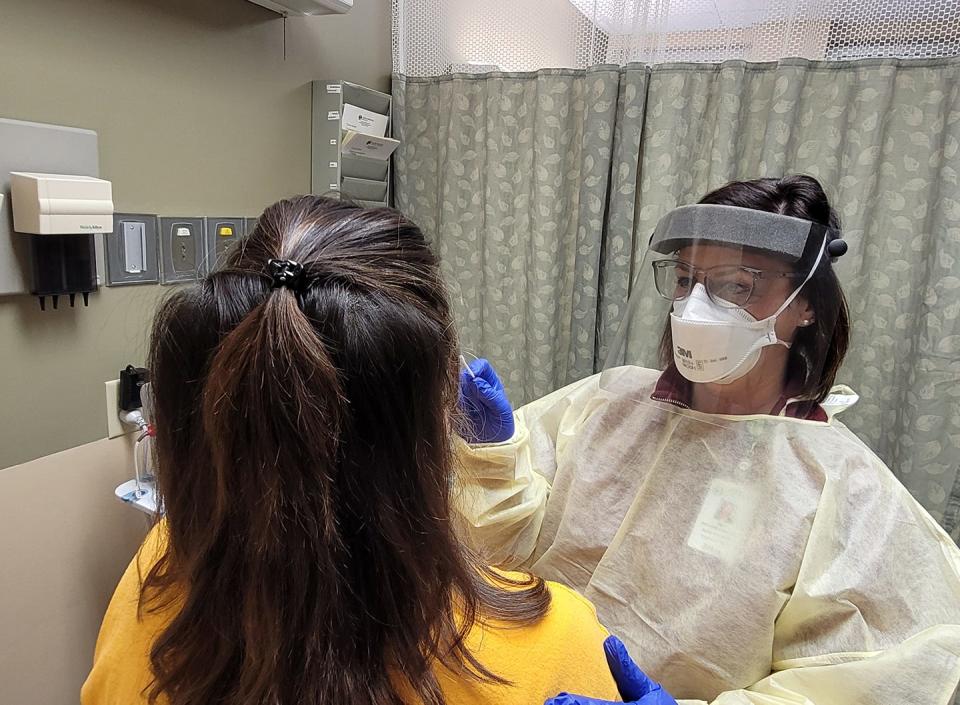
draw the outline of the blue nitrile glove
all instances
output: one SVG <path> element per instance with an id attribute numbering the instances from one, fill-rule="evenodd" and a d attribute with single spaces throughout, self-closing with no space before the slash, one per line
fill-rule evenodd
<path id="1" fill-rule="evenodd" d="M 635 705 L 677 705 L 676 701 L 662 686 L 651 679 L 633 662 L 625 646 L 617 637 L 611 636 L 604 643 L 604 649 L 609 668 L 624 703 Z M 604 701 L 588 697 L 563 693 L 546 701 L 544 705 L 614 705 L 609 701 Z"/>
<path id="2" fill-rule="evenodd" d="M 469 370 L 460 370 L 460 394 L 459 403 L 468 420 L 468 428 L 464 429 L 465 440 L 471 443 L 493 443 L 507 441 L 513 436 L 515 427 L 512 407 L 507 397 L 502 383 L 490 363 L 483 358 L 469 362 Z"/>

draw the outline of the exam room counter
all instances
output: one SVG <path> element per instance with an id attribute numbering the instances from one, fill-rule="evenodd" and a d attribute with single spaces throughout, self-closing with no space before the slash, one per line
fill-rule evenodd
<path id="1" fill-rule="evenodd" d="M 146 515 L 118 501 L 114 494 L 116 486 L 132 477 L 133 445 L 131 436 L 111 440 L 105 439 L 0 470 L 0 635 L 0 704 L 60 705 L 79 702 L 79 690 L 89 671 L 100 622 L 116 584 L 147 531 L 149 521 Z"/>

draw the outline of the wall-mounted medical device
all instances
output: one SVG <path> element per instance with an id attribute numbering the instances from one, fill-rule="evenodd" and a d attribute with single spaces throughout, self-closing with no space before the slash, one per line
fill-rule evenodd
<path id="1" fill-rule="evenodd" d="M 248 0 L 253 3 L 274 11 L 285 16 L 339 14 L 347 13 L 353 6 L 353 0 Z"/>
<path id="2" fill-rule="evenodd" d="M 228 252 L 231 246 L 244 236 L 245 224 L 245 219 L 241 217 L 213 217 L 207 216 L 205 220 L 205 231 L 207 271 L 212 271 L 220 267 L 224 264 Z"/>
<path id="3" fill-rule="evenodd" d="M 154 436 L 151 386 L 148 381 L 149 373 L 147 369 L 129 365 L 120 372 L 119 380 L 106 383 L 107 396 L 108 434 L 112 438 L 134 429 L 138 434 L 134 447 L 134 478 L 117 486 L 114 494 L 121 500 L 152 516 L 157 515 L 158 507 L 154 472 L 152 440 Z M 110 430 L 118 419 L 123 426 L 115 433 Z"/>
<path id="4" fill-rule="evenodd" d="M 24 172 L 10 172 L 10 182 L 14 237 L 28 237 L 31 263 L 31 293 L 39 297 L 41 309 L 45 309 L 46 296 L 52 297 L 53 307 L 57 308 L 59 295 L 67 295 L 73 307 L 77 293 L 83 297 L 84 305 L 88 305 L 88 295 L 98 289 L 95 235 L 113 231 L 112 182 L 89 176 Z"/>
<path id="5" fill-rule="evenodd" d="M 160 261 L 161 283 L 166 284 L 195 281 L 207 273 L 204 228 L 204 217 L 170 216 L 163 216 L 159 218 L 160 228 Z"/>
<path id="6" fill-rule="evenodd" d="M 159 261 L 158 218 L 153 214 L 114 213 L 113 232 L 104 235 L 107 287 L 142 284 L 154 284 L 160 281 Z"/>

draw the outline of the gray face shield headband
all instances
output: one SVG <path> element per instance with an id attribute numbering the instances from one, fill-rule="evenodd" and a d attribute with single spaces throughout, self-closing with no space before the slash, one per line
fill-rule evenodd
<path id="1" fill-rule="evenodd" d="M 827 245 L 824 255 L 832 260 L 846 253 L 847 246 L 837 232 L 820 224 L 798 218 L 769 212 L 731 206 L 708 204 L 696 204 L 676 208 L 660 220 L 649 242 L 650 249 L 660 254 L 670 254 L 694 243 L 725 245 L 746 248 L 772 254 L 793 263 L 799 261 L 812 240 L 818 245 L 826 239 Z"/>

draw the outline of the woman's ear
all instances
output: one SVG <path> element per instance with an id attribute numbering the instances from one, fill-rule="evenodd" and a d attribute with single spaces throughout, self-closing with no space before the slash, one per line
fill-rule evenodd
<path id="1" fill-rule="evenodd" d="M 795 302 L 797 306 L 797 312 L 798 316 L 797 321 L 797 325 L 801 327 L 806 327 L 812 325 L 816 319 L 815 311 L 809 301 L 802 297 L 798 296 Z"/>

